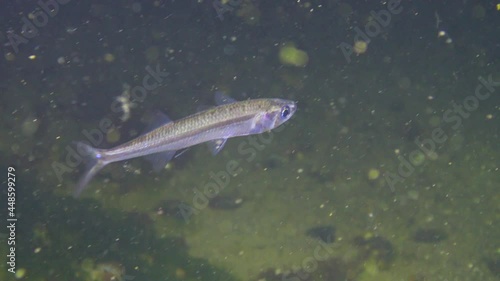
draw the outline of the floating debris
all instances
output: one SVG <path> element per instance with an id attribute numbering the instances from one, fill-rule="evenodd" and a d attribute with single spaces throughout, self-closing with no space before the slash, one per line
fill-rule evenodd
<path id="1" fill-rule="evenodd" d="M 308 54 L 304 51 L 296 48 L 294 44 L 292 43 L 287 43 L 280 49 L 279 54 L 279 58 L 282 64 L 299 67 L 305 67 L 307 64 L 309 59 Z"/>
<path id="2" fill-rule="evenodd" d="M 449 34 L 447 32 L 442 26 L 443 21 L 441 19 L 436 10 L 435 12 L 436 26 L 438 37 L 439 38 L 444 38 L 446 43 L 450 45 L 453 41 Z"/>
<path id="3" fill-rule="evenodd" d="M 107 53 L 103 55 L 104 62 L 105 61 L 109 63 L 111 63 L 115 61 L 115 57 L 114 55 L 110 53 Z"/>
<path id="4" fill-rule="evenodd" d="M 121 135 L 119 131 L 116 127 L 111 127 L 106 133 L 106 141 L 109 143 L 115 143 L 119 141 L 121 137 Z"/>
<path id="5" fill-rule="evenodd" d="M 17 279 L 21 279 L 25 277 L 26 273 L 26 269 L 24 268 L 20 268 L 16 270 L 15 274 L 15 278 Z"/>
<path id="6" fill-rule="evenodd" d="M 130 89 L 131 89 L 130 85 L 129 85 L 125 83 L 122 86 L 123 90 L 122 94 L 120 96 L 116 97 L 116 100 L 120 105 L 122 111 L 122 115 L 120 118 L 123 122 L 127 121 L 130 117 L 131 112 L 131 108 L 133 108 L 137 105 L 131 101 L 130 98 Z"/>
<path id="7" fill-rule="evenodd" d="M 27 137 L 33 137 L 38 130 L 40 126 L 40 119 L 35 116 L 31 114 L 24 120 L 21 126 L 21 130 L 24 136 Z"/>
<path id="8" fill-rule="evenodd" d="M 374 181 L 372 180 L 376 180 L 378 179 L 380 175 L 380 171 L 379 170 L 375 168 L 371 168 L 371 170 L 370 168 L 367 174 L 369 180 Z"/>
<path id="9" fill-rule="evenodd" d="M 10 52 L 8 52 L 4 55 L 6 60 L 9 61 L 14 61 L 16 57 L 14 53 Z"/>
<path id="10" fill-rule="evenodd" d="M 363 54 L 367 51 L 368 43 L 368 42 L 360 40 L 359 41 L 355 41 L 354 46 L 354 52 L 358 55 Z"/>

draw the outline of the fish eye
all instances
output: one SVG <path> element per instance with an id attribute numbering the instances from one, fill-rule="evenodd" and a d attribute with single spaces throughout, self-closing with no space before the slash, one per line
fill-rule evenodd
<path id="1" fill-rule="evenodd" d="M 286 118 L 288 117 L 290 113 L 290 109 L 289 106 L 284 106 L 281 111 L 281 116 L 282 118 Z"/>

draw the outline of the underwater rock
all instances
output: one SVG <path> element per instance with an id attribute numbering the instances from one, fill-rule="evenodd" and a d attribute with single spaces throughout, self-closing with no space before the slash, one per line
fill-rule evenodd
<path id="1" fill-rule="evenodd" d="M 486 260 L 486 264 L 488 268 L 492 274 L 498 277 L 500 277 L 500 259 L 496 258 L 498 259 L 488 259 Z"/>
<path id="2" fill-rule="evenodd" d="M 323 262 L 319 263 L 319 265 L 317 273 L 313 273 L 318 277 L 317 281 L 318 280 L 339 281 L 352 280 L 352 278 L 348 278 L 357 270 L 351 265 L 347 264 L 338 257 L 334 257 L 327 260 Z"/>
<path id="3" fill-rule="evenodd" d="M 413 236 L 413 240 L 416 242 L 421 243 L 437 243 L 442 241 L 448 238 L 448 237 L 447 233 L 440 229 L 432 228 L 420 228 L 415 231 L 415 232 Z"/>
<path id="4" fill-rule="evenodd" d="M 283 270 L 270 268 L 260 273 L 255 280 L 260 281 L 276 281 L 293 280 L 300 281 L 319 280 L 338 281 L 353 280 L 358 270 L 356 265 L 346 263 L 339 258 L 334 257 L 324 260 L 318 261 L 317 267 L 309 268 L 303 268 L 292 270 Z"/>
<path id="5" fill-rule="evenodd" d="M 315 180 L 322 184 L 329 184 L 335 181 L 336 177 L 331 167 L 326 166 L 322 165 L 313 165 L 310 167 L 305 167 L 304 171 L 310 178 Z M 298 160 L 301 161 L 304 159 L 304 155 L 302 153 L 298 153 Z"/>
<path id="6" fill-rule="evenodd" d="M 388 269 L 394 258 L 394 248 L 391 242 L 383 237 L 377 236 L 358 236 L 354 238 L 354 245 L 360 247 L 365 260 L 373 259 L 377 268 L 383 270 Z"/>
<path id="7" fill-rule="evenodd" d="M 265 160 L 263 160 L 264 165 L 266 168 L 271 169 L 278 168 L 290 162 L 290 155 L 282 155 L 273 153 L 268 156 Z M 293 150 L 296 148 L 290 148 Z M 292 151 L 287 152 L 288 153 Z"/>
<path id="8" fill-rule="evenodd" d="M 156 208 L 156 213 L 160 215 L 163 215 L 171 217 L 178 219 L 183 219 L 183 217 L 182 210 L 186 210 L 186 208 L 189 208 L 188 204 L 183 202 L 183 201 L 173 199 L 169 200 L 165 200 L 160 203 Z"/>
<path id="9" fill-rule="evenodd" d="M 335 240 L 335 229 L 333 226 L 327 225 L 325 226 L 321 226 L 313 227 L 309 229 L 306 231 L 306 235 L 321 240 L 326 243 L 333 243 Z"/>
<path id="10" fill-rule="evenodd" d="M 213 198 L 209 201 L 209 207 L 213 209 L 229 210 L 236 209 L 242 206 L 243 202 L 242 198 L 238 196 L 224 195 L 220 195 Z"/>
<path id="11" fill-rule="evenodd" d="M 422 134 L 422 130 L 418 124 L 414 122 L 407 122 L 409 123 L 405 123 L 402 132 L 402 136 L 403 136 L 409 141 L 413 141 Z"/>
<path id="12" fill-rule="evenodd" d="M 292 280 L 296 280 L 305 281 L 312 280 L 310 274 L 302 270 L 294 271 L 294 272 L 287 270 L 289 271 L 285 271 L 278 269 L 274 269 L 270 268 L 260 273 L 256 279 L 258 281 L 275 281 Z"/>
<path id="13" fill-rule="evenodd" d="M 150 216 L 146 213 L 136 212 L 137 211 L 133 211 L 131 212 L 125 213 L 123 218 L 131 223 L 131 225 L 137 226 L 139 228 L 144 229 L 148 227 L 152 227 L 154 223 Z"/>
<path id="14" fill-rule="evenodd" d="M 97 264 L 94 269 L 90 273 L 91 279 L 94 280 L 112 281 L 115 280 L 123 280 L 125 276 L 125 267 L 117 261 L 113 261 L 111 262 L 105 262 Z"/>

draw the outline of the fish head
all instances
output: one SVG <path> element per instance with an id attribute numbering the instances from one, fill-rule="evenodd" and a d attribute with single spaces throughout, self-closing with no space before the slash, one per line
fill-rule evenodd
<path id="1" fill-rule="evenodd" d="M 289 120 L 294 114 L 297 108 L 296 104 L 294 101 L 279 99 L 269 99 L 268 103 L 261 114 L 257 115 L 254 121 L 256 126 L 254 128 L 258 129 L 261 132 L 269 131 L 279 126 Z"/>

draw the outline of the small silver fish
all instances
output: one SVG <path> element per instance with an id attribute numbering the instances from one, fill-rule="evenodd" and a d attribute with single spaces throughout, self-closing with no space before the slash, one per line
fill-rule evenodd
<path id="1" fill-rule="evenodd" d="M 237 101 L 217 92 L 215 96 L 217 106 L 208 109 L 175 121 L 171 121 L 165 115 L 160 126 L 153 126 L 150 131 L 126 143 L 110 149 L 98 149 L 81 142 L 77 143 L 79 153 L 87 157 L 87 168 L 84 174 L 75 187 L 74 196 L 77 197 L 82 192 L 93 177 L 107 164 L 143 156 L 147 156 L 157 169 L 162 169 L 175 156 L 177 151 L 202 143 L 207 142 L 214 155 L 220 151 L 228 138 L 264 133 L 277 127 L 290 119 L 297 109 L 296 103 L 290 100 L 276 99 L 258 99 L 242 101 Z"/>

